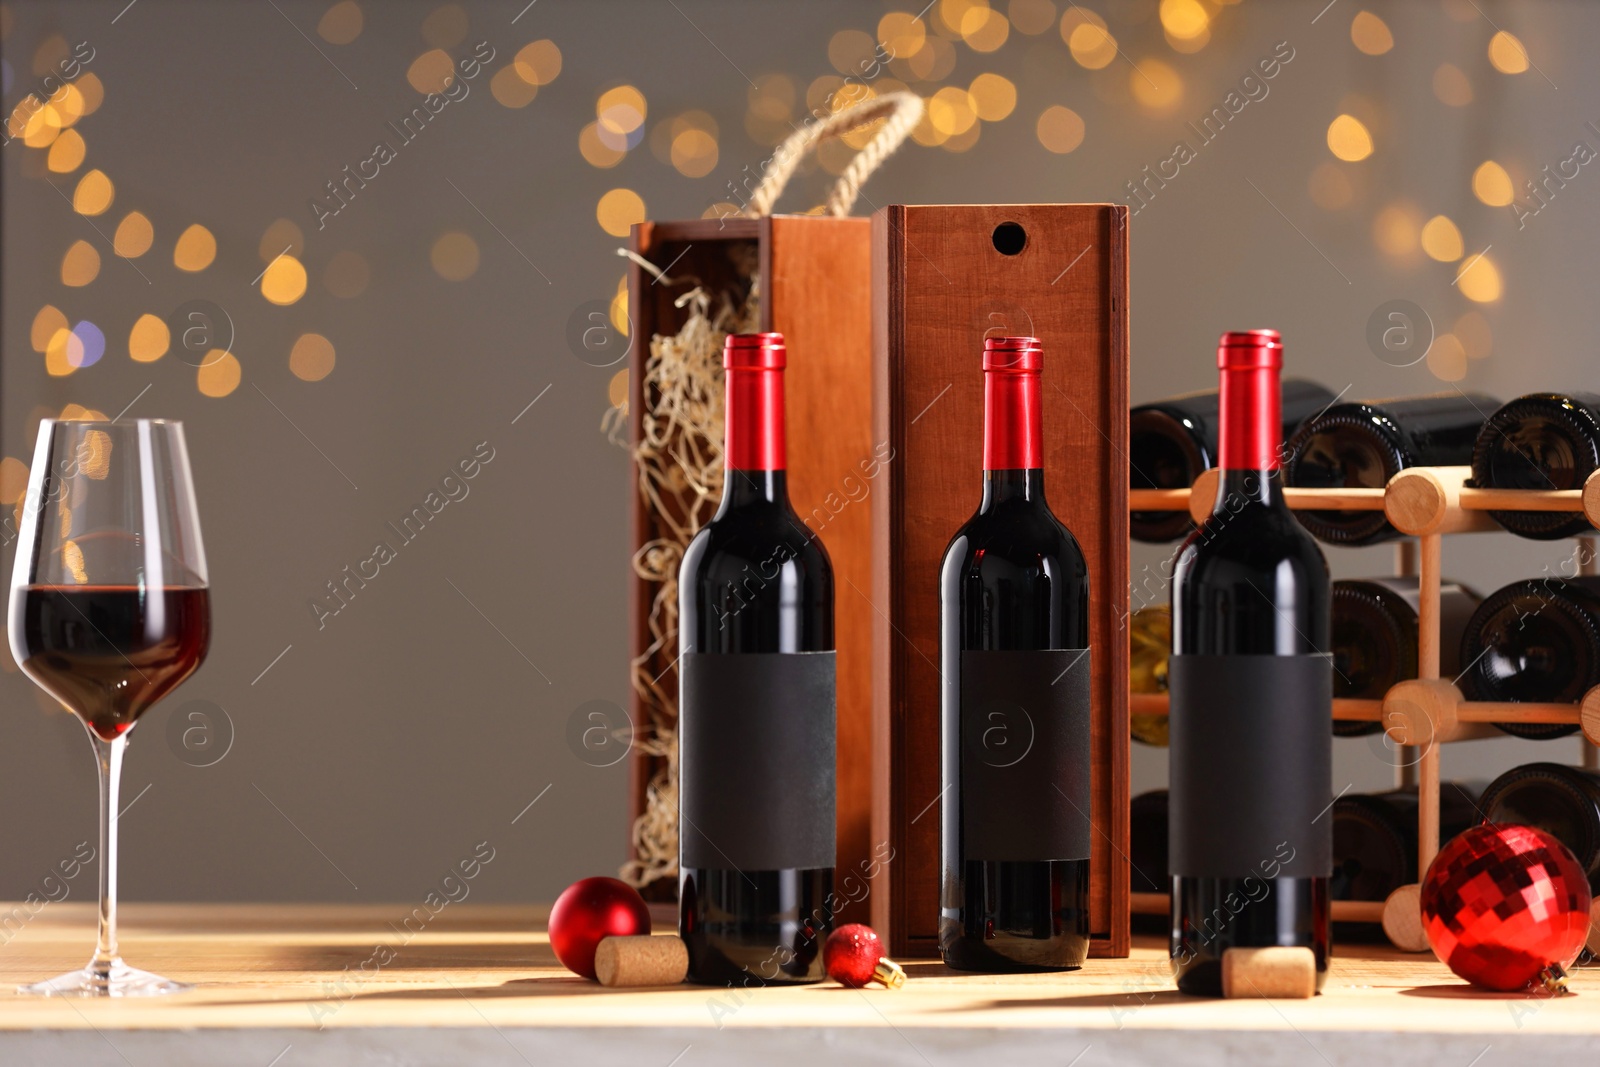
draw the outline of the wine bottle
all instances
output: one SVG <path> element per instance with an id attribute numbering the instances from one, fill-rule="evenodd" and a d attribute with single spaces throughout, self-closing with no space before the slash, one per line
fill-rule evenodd
<path id="1" fill-rule="evenodd" d="M 953 535 L 941 569 L 942 773 L 940 949 L 947 966 L 968 971 L 1036 971 L 1077 968 L 1087 956 L 1090 837 L 1090 725 L 1089 578 L 1086 561 L 1074 537 L 1054 516 L 1044 498 L 1041 414 L 1042 347 L 1035 337 L 987 338 L 983 352 L 984 390 L 983 492 L 976 513 Z"/>
<path id="2" fill-rule="evenodd" d="M 1536 393 L 1513 399 L 1489 416 L 1477 438 L 1472 455 L 1473 484 L 1481 488 L 1581 490 L 1587 478 L 1600 466 L 1600 395 L 1589 393 Z M 1495 511 L 1490 514 L 1508 531 L 1533 539 L 1551 540 L 1595 532 L 1583 514 L 1543 511 Z"/>
<path id="3" fill-rule="evenodd" d="M 828 554 L 790 507 L 786 485 L 783 373 L 787 358 L 781 333 L 728 336 L 726 343 L 725 475 L 721 507 L 686 548 L 680 571 L 680 693 L 679 720 L 680 934 L 688 946 L 690 980 L 713 985 L 787 984 L 820 980 L 824 975 L 821 948 L 832 926 L 835 843 L 835 667 L 833 579 Z"/>
<path id="4" fill-rule="evenodd" d="M 1220 997 L 1222 956 L 1231 947 L 1304 946 L 1313 950 L 1319 988 L 1328 969 L 1331 820 L 1321 817 L 1332 800 L 1330 585 L 1327 565 L 1314 539 L 1296 521 L 1283 500 L 1279 467 L 1279 387 L 1283 345 L 1276 330 L 1224 333 L 1217 350 L 1221 384 L 1220 477 L 1214 512 L 1185 542 L 1176 557 L 1172 598 L 1174 652 L 1169 666 L 1172 917 L 1171 954 L 1180 992 Z"/>
<path id="5" fill-rule="evenodd" d="M 1460 647 L 1460 661 L 1469 665 L 1457 683 L 1468 700 L 1500 702 L 1578 703 L 1600 680 L 1600 577 L 1526 579 L 1507 585 L 1485 598 L 1468 622 Z M 1580 728 L 1575 724 L 1497 723 L 1502 731 L 1527 738 L 1546 739 L 1571 734 Z"/>
<path id="6" fill-rule="evenodd" d="M 1167 606 L 1161 605 L 1141 608 L 1129 616 L 1130 646 L 1130 692 L 1137 694 L 1166 694 L 1168 690 L 1168 664 L 1171 648 L 1171 614 Z M 1132 738 L 1146 744 L 1164 747 L 1169 743 L 1168 716 L 1163 714 L 1130 714 L 1130 731 Z"/>
<path id="7" fill-rule="evenodd" d="M 1286 446 L 1285 481 L 1290 486 L 1306 488 L 1380 488 L 1405 467 L 1463 465 L 1471 461 L 1474 443 L 1488 413 L 1500 402 L 1487 396 L 1453 393 L 1411 398 L 1352 402 L 1335 405 L 1300 426 Z M 1379 511 L 1314 511 L 1302 510 L 1295 513 L 1304 526 L 1324 542 L 1349 545 L 1375 544 L 1402 536 Z"/>
<path id="8" fill-rule="evenodd" d="M 1335 698 L 1381 699 L 1396 682 L 1417 677 L 1419 653 L 1419 580 L 1415 577 L 1384 577 L 1334 582 L 1332 589 L 1332 638 L 1334 673 Z M 1440 591 L 1440 671 L 1443 679 L 1454 679 L 1461 669 L 1458 657 L 1461 636 L 1481 597 L 1457 582 L 1442 581 Z M 1384 726 L 1377 722 L 1334 720 L 1333 731 L 1336 736 L 1358 736 L 1382 732 Z"/>
<path id="9" fill-rule="evenodd" d="M 1216 465 L 1219 411 L 1217 390 L 1178 396 L 1134 407 L 1129 414 L 1129 452 L 1132 488 L 1188 489 L 1202 472 Z M 1290 378 L 1282 382 L 1281 420 L 1283 437 L 1288 437 L 1302 421 L 1322 411 L 1337 399 L 1335 394 L 1318 383 Z M 1192 527 L 1188 512 L 1134 512 L 1130 515 L 1130 533 L 1134 539 L 1147 542 L 1170 542 L 1185 536 Z"/>
<path id="10" fill-rule="evenodd" d="M 1398 887 L 1418 882 L 1418 792 L 1414 786 L 1382 793 L 1366 795 L 1348 794 L 1337 799 L 1332 808 L 1333 875 L 1329 885 L 1332 900 L 1383 901 Z M 1440 784 L 1440 839 L 1442 844 L 1480 820 L 1477 799 L 1482 792 L 1481 784 L 1446 782 Z M 1338 923 L 1334 931 L 1337 938 L 1371 940 L 1382 936 L 1381 926 L 1367 923 Z"/>
<path id="11" fill-rule="evenodd" d="M 1483 794 L 1481 805 L 1485 821 L 1492 823 L 1528 825 L 1549 833 L 1570 848 L 1587 874 L 1592 888 L 1600 892 L 1600 773 L 1552 763 L 1534 763 L 1515 768 L 1493 781 Z"/>

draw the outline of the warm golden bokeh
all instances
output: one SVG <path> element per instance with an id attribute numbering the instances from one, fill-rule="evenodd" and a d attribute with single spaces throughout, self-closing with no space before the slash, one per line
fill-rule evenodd
<path id="1" fill-rule="evenodd" d="M 1053 154 L 1068 154 L 1081 145 L 1085 134 L 1085 123 L 1078 113 L 1063 105 L 1052 105 L 1041 114 L 1036 125 L 1036 135 L 1042 146 Z"/>
<path id="2" fill-rule="evenodd" d="M 648 106 L 643 93 L 634 86 L 625 84 L 607 90 L 599 96 L 596 106 L 596 114 L 600 132 L 625 140 L 612 141 L 619 147 L 624 147 L 626 136 L 639 129 L 648 116 Z"/>
<path id="3" fill-rule="evenodd" d="M 1424 252 L 1432 259 L 1442 262 L 1454 262 L 1460 259 L 1464 250 L 1462 236 L 1459 229 L 1451 219 L 1443 215 L 1436 215 L 1425 223 L 1421 231 L 1420 240 Z"/>
<path id="4" fill-rule="evenodd" d="M 1498 300 L 1502 294 L 1502 278 L 1497 267 L 1487 254 L 1480 254 L 1469 258 L 1455 283 L 1464 296 L 1477 303 L 1490 303 Z"/>
<path id="5" fill-rule="evenodd" d="M 878 44 L 871 35 L 858 29 L 846 29 L 835 32 L 830 39 L 827 48 L 828 60 L 838 73 L 860 77 L 865 70 L 870 70 Z"/>
<path id="6" fill-rule="evenodd" d="M 1496 161 L 1488 160 L 1481 164 L 1475 171 L 1472 178 L 1472 188 L 1476 197 L 1485 204 L 1492 206 L 1505 206 L 1510 204 L 1514 198 L 1514 190 L 1512 180 L 1503 166 Z"/>
<path id="7" fill-rule="evenodd" d="M 596 215 L 598 223 L 607 234 L 616 237 L 626 237 L 632 225 L 642 222 L 646 219 L 645 203 L 639 194 L 628 188 L 614 188 L 604 193 L 597 204 Z"/>
<path id="8" fill-rule="evenodd" d="M 1465 313 L 1458 318 L 1453 326 L 1452 331 L 1462 344 L 1468 359 L 1475 360 L 1488 357 L 1492 353 L 1493 343 L 1492 331 L 1485 316 L 1479 311 L 1473 310 Z"/>
<path id="9" fill-rule="evenodd" d="M 1118 45 L 1102 18 L 1098 15 L 1074 4 L 1065 9 L 1061 23 L 1061 34 L 1076 62 L 1086 69 L 1097 70 L 1108 66 L 1118 55 Z"/>
<path id="10" fill-rule="evenodd" d="M 1449 382 L 1458 382 L 1466 377 L 1468 360 L 1464 347 L 1458 338 L 1450 333 L 1443 333 L 1435 336 L 1426 356 L 1426 367 L 1439 380 Z"/>
<path id="11" fill-rule="evenodd" d="M 616 165 L 626 156 L 626 151 L 620 148 L 614 148 L 601 137 L 598 122 L 588 124 L 580 131 L 579 138 L 580 153 L 588 164 L 601 169 L 607 169 Z"/>
<path id="12" fill-rule="evenodd" d="M 460 4 L 450 3 L 437 8 L 424 19 L 421 25 L 421 33 L 425 42 L 438 48 L 445 49 L 454 47 L 465 39 L 470 28 L 470 24 L 467 12 Z"/>
<path id="13" fill-rule="evenodd" d="M 135 211 L 125 216 L 116 229 L 113 239 L 113 247 L 116 254 L 125 258 L 136 258 L 143 255 L 152 247 L 154 235 L 152 226 L 148 218 L 141 212 Z"/>
<path id="14" fill-rule="evenodd" d="M 1164 31 L 1172 37 L 1181 40 L 1189 40 L 1208 34 L 1210 17 L 1205 7 L 1197 0 L 1160 0 L 1159 15 Z"/>
<path id="15" fill-rule="evenodd" d="M 81 342 L 71 330 L 61 329 L 56 332 L 48 343 L 46 350 L 46 370 L 49 375 L 55 377 L 64 377 L 73 373 L 81 363 L 82 347 Z"/>
<path id="16" fill-rule="evenodd" d="M 1017 102 L 1017 90 L 1015 84 L 1005 77 L 995 73 L 983 73 L 974 78 L 968 89 L 972 108 L 980 119 L 987 122 L 995 122 L 1003 120 L 1011 114 Z"/>
<path id="17" fill-rule="evenodd" d="M 50 341 L 58 331 L 69 329 L 69 323 L 64 314 L 54 306 L 47 304 L 40 309 L 33 320 L 30 331 L 30 344 L 34 351 L 41 353 L 45 352 Z"/>
<path id="18" fill-rule="evenodd" d="M 937 91 L 926 103 L 927 112 L 933 127 L 950 138 L 968 132 L 978 120 L 968 93 L 950 85 Z"/>
<path id="19" fill-rule="evenodd" d="M 129 340 L 129 355 L 136 362 L 153 362 L 160 359 L 168 351 L 170 344 L 170 332 L 165 322 L 153 314 L 145 313 L 138 318 L 130 331 Z"/>
<path id="20" fill-rule="evenodd" d="M 908 12 L 894 11 L 883 15 L 877 26 L 877 39 L 873 46 L 874 56 L 879 43 L 894 57 L 909 57 L 920 51 L 928 41 L 925 22 Z"/>
<path id="21" fill-rule="evenodd" d="M 48 169 L 55 173 L 70 173 L 83 163 L 86 153 L 86 143 L 77 131 L 68 129 L 62 132 L 49 149 L 47 160 Z"/>
<path id="22" fill-rule="evenodd" d="M 554 81 L 562 70 L 562 55 L 559 48 L 551 40 L 538 40 L 526 45 L 516 54 L 514 65 L 519 75 L 526 81 L 535 86 L 544 86 Z"/>
<path id="23" fill-rule="evenodd" d="M 963 41 L 974 51 L 982 53 L 993 53 L 1004 45 L 1009 36 L 1010 24 L 1004 15 L 986 6 L 972 6 L 962 15 L 959 30 Z"/>
<path id="24" fill-rule="evenodd" d="M 1183 83 L 1176 70 L 1164 61 L 1151 57 L 1138 61 L 1129 76 L 1129 86 L 1135 100 L 1148 109 L 1159 112 L 1171 110 L 1183 99 Z"/>
<path id="25" fill-rule="evenodd" d="M 319 21 L 317 28 L 318 35 L 331 44 L 344 45 L 353 42 L 361 34 L 364 24 L 364 18 L 360 5 L 354 0 L 341 0 L 328 8 Z"/>
<path id="26" fill-rule="evenodd" d="M 335 348 L 325 336 L 315 333 L 306 333 L 297 339 L 291 350 L 289 360 L 290 371 L 303 381 L 314 382 L 326 378 L 335 367 Z"/>
<path id="27" fill-rule="evenodd" d="M 273 304 L 285 306 L 295 303 L 304 295 L 307 287 L 307 272 L 303 264 L 294 256 L 285 253 L 272 261 L 263 272 L 260 281 L 262 295 Z"/>
<path id="28" fill-rule="evenodd" d="M 1350 32 L 1352 41 L 1356 48 L 1365 54 L 1375 56 L 1387 53 L 1394 47 L 1394 39 L 1388 26 L 1381 17 L 1371 12 L 1363 10 L 1356 14 L 1352 22 Z"/>
<path id="29" fill-rule="evenodd" d="M 674 167 L 685 176 L 695 178 L 706 176 L 715 168 L 719 157 L 719 149 L 715 137 L 705 130 L 691 127 L 673 138 L 671 146 L 671 160 Z"/>
<path id="30" fill-rule="evenodd" d="M 463 232 L 451 231 L 443 234 L 436 240 L 430 251 L 430 261 L 435 272 L 445 280 L 462 281 L 471 277 L 478 269 L 480 258 L 479 246 L 471 236 Z"/>
<path id="31" fill-rule="evenodd" d="M 1329 125 L 1326 138 L 1329 149 L 1338 158 L 1347 162 L 1356 162 L 1368 158 L 1374 150 L 1373 140 L 1365 124 L 1350 114 L 1340 114 Z"/>
<path id="32" fill-rule="evenodd" d="M 297 224 L 286 218 L 279 218 L 269 225 L 264 232 L 258 246 L 258 254 L 264 263 L 270 262 L 284 253 L 295 256 L 302 256 L 305 241 L 303 233 Z"/>
<path id="33" fill-rule="evenodd" d="M 35 148 L 44 148 L 50 146 L 59 135 L 62 127 L 60 113 L 53 107 L 47 104 L 27 113 L 22 125 L 21 136 L 27 146 Z M 22 103 L 17 106 L 19 110 L 29 107 L 32 98 L 25 97 Z"/>
<path id="34" fill-rule="evenodd" d="M 514 63 L 503 67 L 494 74 L 490 82 L 490 91 L 497 101 L 508 108 L 518 109 L 527 106 L 536 98 L 538 87 L 523 78 Z"/>
<path id="35" fill-rule="evenodd" d="M 1522 73 L 1529 69 L 1530 61 L 1525 47 L 1517 36 L 1502 30 L 1494 34 L 1488 45 L 1488 54 L 1491 64 L 1502 73 L 1513 74 Z"/>
<path id="36" fill-rule="evenodd" d="M 1409 203 L 1397 202 L 1387 206 L 1379 212 L 1374 220 L 1372 228 L 1373 239 L 1378 248 L 1386 254 L 1398 258 L 1408 258 L 1418 250 L 1422 220 L 1419 210 Z"/>
<path id="37" fill-rule="evenodd" d="M 60 274 L 62 283 L 70 287 L 81 287 L 90 284 L 98 275 L 101 264 L 100 256 L 97 250 L 85 240 L 79 239 L 70 246 L 63 257 Z"/>
<path id="38" fill-rule="evenodd" d="M 456 76 L 454 62 L 448 53 L 441 49 L 435 48 L 421 54 L 413 62 L 407 72 L 406 79 L 413 89 L 423 94 L 444 93 Z"/>
<path id="39" fill-rule="evenodd" d="M 85 73 L 72 84 L 83 95 L 82 114 L 87 115 L 92 114 L 101 106 L 104 96 L 104 89 L 101 81 L 95 73 Z"/>
<path id="40" fill-rule="evenodd" d="M 230 352 L 214 348 L 208 352 L 197 372 L 197 387 L 201 394 L 213 398 L 221 398 L 230 394 L 239 386 L 242 375 L 242 368 L 238 359 Z"/>
<path id="41" fill-rule="evenodd" d="M 1020 33 L 1031 36 L 1039 35 L 1048 32 L 1055 24 L 1057 10 L 1052 0 L 1011 0 L 1006 10 L 1012 26 Z"/>
<path id="42" fill-rule="evenodd" d="M 29 473 L 28 466 L 18 458 L 8 456 L 0 461 L 0 504 L 11 506 L 18 502 L 26 490 Z"/>
<path id="43" fill-rule="evenodd" d="M 207 228 L 197 223 L 184 230 L 177 240 L 174 250 L 174 264 L 179 269 L 190 272 L 197 272 L 206 269 L 214 261 L 217 251 L 216 239 Z"/>
<path id="44" fill-rule="evenodd" d="M 114 186 L 108 176 L 100 169 L 92 169 L 84 174 L 77 184 L 72 199 L 74 210 L 81 214 L 89 216 L 98 216 L 108 210 L 114 199 Z"/>

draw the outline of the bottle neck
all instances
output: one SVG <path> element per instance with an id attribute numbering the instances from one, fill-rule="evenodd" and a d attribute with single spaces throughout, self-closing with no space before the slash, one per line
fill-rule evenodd
<path id="1" fill-rule="evenodd" d="M 724 477 L 724 506 L 764 501 L 777 502 L 786 500 L 785 405 L 783 372 L 781 368 L 731 368 L 726 371 Z"/>
<path id="2" fill-rule="evenodd" d="M 1242 499 L 1270 505 L 1282 503 L 1279 471 L 1281 459 L 1281 396 L 1278 370 L 1270 367 L 1224 368 L 1220 374 L 1218 451 L 1220 472 L 1217 504 L 1220 508 L 1226 501 Z"/>
<path id="3" fill-rule="evenodd" d="M 985 373 L 985 422 L 983 463 L 986 473 L 1005 471 L 1036 471 L 1043 466 L 1043 449 L 1041 415 L 1041 374 L 1036 370 L 989 369 Z"/>
<path id="4" fill-rule="evenodd" d="M 1044 500 L 1043 473 L 1041 468 L 1021 469 L 986 470 L 984 474 L 983 498 L 979 509 L 980 513 L 987 512 L 1000 505 L 1018 502 L 1033 502 L 1042 504 Z"/>

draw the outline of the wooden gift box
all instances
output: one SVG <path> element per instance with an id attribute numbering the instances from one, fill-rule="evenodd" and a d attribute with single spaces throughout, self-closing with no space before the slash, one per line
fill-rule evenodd
<path id="1" fill-rule="evenodd" d="M 939 838 L 941 785 L 939 567 L 949 540 L 980 502 L 983 401 L 982 348 L 985 335 L 1020 334 L 1042 338 L 1046 489 L 1048 502 L 1083 547 L 1091 576 L 1092 750 L 1091 953 L 1119 957 L 1129 954 L 1128 781 L 1128 352 L 1127 208 L 1109 205 L 1031 205 L 1023 206 L 890 206 L 873 215 L 874 439 L 888 441 L 894 457 L 873 493 L 875 658 L 873 709 L 876 760 L 872 839 L 889 842 L 895 858 L 879 872 L 870 899 L 873 926 L 888 936 L 895 957 L 936 956 L 939 907 Z"/>
<path id="2" fill-rule="evenodd" d="M 791 502 L 810 530 L 819 534 L 832 562 L 835 580 L 837 669 L 837 893 L 854 901 L 841 912 L 839 922 L 864 921 L 870 858 L 872 637 L 866 593 L 871 585 L 871 521 L 866 496 L 877 491 L 879 469 L 871 429 L 871 363 L 870 220 L 861 217 L 776 216 L 643 223 L 632 228 L 632 249 L 678 282 L 665 284 L 635 264 L 629 276 L 631 442 L 638 443 L 647 402 L 641 391 L 651 335 L 676 335 L 689 314 L 673 302 L 698 283 L 714 294 L 748 292 L 748 282 L 734 269 L 732 256 L 742 245 L 758 252 L 760 330 L 783 332 L 787 343 L 786 398 L 788 485 Z M 630 654 L 635 659 L 652 643 L 648 623 L 652 597 L 660 587 L 633 574 L 630 592 Z M 631 758 L 630 816 L 644 811 L 646 786 L 662 761 L 635 748 Z M 635 467 L 631 484 L 633 549 L 663 535 L 641 496 Z M 676 686 L 677 647 L 659 650 L 646 674 Z M 646 730 L 650 715 L 636 690 L 631 692 L 630 714 L 637 730 Z M 646 888 L 650 899 L 675 899 L 676 881 L 663 879 Z"/>

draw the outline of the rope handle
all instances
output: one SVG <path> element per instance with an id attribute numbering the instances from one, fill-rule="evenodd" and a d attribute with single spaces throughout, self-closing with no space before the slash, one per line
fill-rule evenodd
<path id="1" fill-rule="evenodd" d="M 857 154 L 838 179 L 826 200 L 826 213 L 833 216 L 848 216 L 865 181 L 901 144 L 921 119 L 924 109 L 923 99 L 913 92 L 895 91 L 845 108 L 790 135 L 775 151 L 768 170 L 741 214 L 747 217 L 764 217 L 770 215 L 774 204 L 803 158 L 824 140 L 850 131 L 888 115 L 885 125 Z"/>

